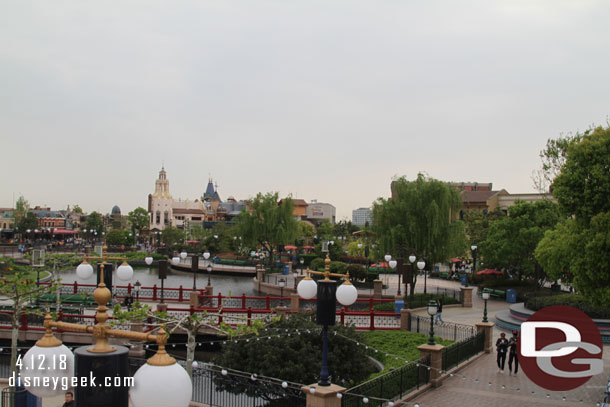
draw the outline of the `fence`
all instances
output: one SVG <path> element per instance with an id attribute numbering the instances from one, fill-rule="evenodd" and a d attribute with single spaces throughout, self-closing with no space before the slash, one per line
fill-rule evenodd
<path id="1" fill-rule="evenodd" d="M 429 357 L 420 359 L 418 362 L 412 362 L 398 369 L 393 370 L 385 374 L 347 390 L 342 400 L 342 407 L 364 407 L 363 396 L 369 398 L 368 406 L 381 406 L 383 401 L 374 398 L 389 399 L 401 398 L 408 393 L 429 382 L 429 371 L 426 366 L 429 365 Z"/>
<path id="2" fill-rule="evenodd" d="M 484 350 L 484 346 L 485 336 L 483 330 L 477 334 L 467 339 L 455 343 L 448 346 L 443 349 L 442 358 L 442 370 L 446 371 L 458 365 L 462 362 L 469 359 Z"/>
<path id="3" fill-rule="evenodd" d="M 442 324 L 434 326 L 434 335 L 444 339 L 460 341 L 473 337 L 476 333 L 476 327 L 474 326 L 446 322 Z M 424 334 L 428 334 L 430 330 L 430 318 L 416 315 L 411 315 L 409 327 L 410 331 Z"/>

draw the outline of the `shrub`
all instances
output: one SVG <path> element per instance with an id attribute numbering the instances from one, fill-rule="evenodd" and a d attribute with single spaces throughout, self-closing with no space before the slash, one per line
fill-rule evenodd
<path id="1" fill-rule="evenodd" d="M 610 318 L 610 309 L 603 307 L 598 307 L 593 305 L 589 302 L 588 298 L 577 294 L 569 294 L 534 296 L 532 292 L 527 298 L 525 304 L 526 308 L 536 311 L 549 306 L 558 305 L 562 305 L 571 306 L 579 309 L 592 318 L 601 318 L 606 319 Z"/>
<path id="2" fill-rule="evenodd" d="M 301 258 L 305 259 L 304 260 L 303 268 L 304 267 L 310 267 L 312 261 L 319 257 L 315 254 L 298 254 L 297 257 L 297 261 Z M 300 262 L 298 262 L 297 265 L 297 267 L 301 267 Z"/>
<path id="3" fill-rule="evenodd" d="M 367 276 L 367 274 L 366 270 L 362 265 L 356 264 L 349 264 L 346 268 L 346 272 L 350 273 L 350 278 L 355 281 L 362 280 L 366 280 Z"/>
<path id="4" fill-rule="evenodd" d="M 332 261 L 330 264 L 330 272 L 333 273 L 344 274 L 347 267 L 347 264 L 337 261 Z"/>
<path id="5" fill-rule="evenodd" d="M 366 274 L 366 281 L 371 283 L 375 280 L 378 280 L 379 278 L 379 272 L 368 270 Z"/>
<path id="6" fill-rule="evenodd" d="M 309 266 L 311 270 L 317 271 L 325 269 L 324 268 L 324 259 L 320 258 L 321 257 L 316 257 L 311 261 L 310 266 Z"/>

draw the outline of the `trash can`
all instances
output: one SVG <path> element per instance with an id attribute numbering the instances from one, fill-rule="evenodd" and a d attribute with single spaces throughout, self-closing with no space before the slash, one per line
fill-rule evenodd
<path id="1" fill-rule="evenodd" d="M 289 275 L 289 267 L 288 265 L 284 265 L 282 268 L 282 274 L 285 275 Z"/>
<path id="2" fill-rule="evenodd" d="M 464 274 L 460 274 L 460 277 L 461 285 L 466 286 L 467 284 L 467 274 L 463 273 Z"/>
<path id="3" fill-rule="evenodd" d="M 516 303 L 516 290 L 514 289 L 508 289 L 506 292 L 506 301 L 509 303 Z"/>
<path id="4" fill-rule="evenodd" d="M 404 307 L 404 300 L 396 300 L 395 303 L 395 312 L 399 314 Z M 399 316 L 396 317 L 399 318 Z"/>

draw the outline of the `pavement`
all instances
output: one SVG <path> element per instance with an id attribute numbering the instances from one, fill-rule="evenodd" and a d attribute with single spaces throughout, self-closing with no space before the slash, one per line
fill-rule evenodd
<path id="1" fill-rule="evenodd" d="M 603 349 L 604 373 L 594 376 L 584 385 L 568 392 L 554 392 L 546 390 L 536 385 L 520 370 L 516 376 L 509 375 L 507 364 L 504 373 L 500 373 L 496 364 L 496 353 L 485 354 L 469 365 L 463 368 L 452 377 L 445 379 L 442 386 L 428 391 L 412 400 L 408 401 L 406 405 L 413 406 L 417 404 L 421 407 L 456 407 L 460 406 L 477 407 L 482 406 L 505 407 L 548 406 L 560 404 L 562 406 L 598 406 L 603 399 L 610 372 L 610 345 L 605 345 Z M 444 308 L 442 315 L 444 321 L 472 325 L 482 320 L 484 301 L 476 294 L 476 286 L 473 291 L 473 308 Z M 490 299 L 488 303 L 488 320 L 493 323 L 495 313 L 508 308 L 510 304 L 500 300 Z M 459 289 L 459 282 L 436 279 L 428 279 L 428 287 L 438 287 Z M 389 287 L 383 294 L 395 294 L 397 287 L 397 276 L 388 276 Z M 499 337 L 499 332 L 509 332 L 495 326 L 494 331 L 494 338 Z"/>

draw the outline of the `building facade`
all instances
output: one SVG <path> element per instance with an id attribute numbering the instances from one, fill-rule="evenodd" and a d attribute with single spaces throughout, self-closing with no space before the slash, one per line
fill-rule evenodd
<path id="1" fill-rule="evenodd" d="M 326 203 L 320 203 L 316 200 L 312 200 L 306 207 L 305 219 L 310 221 L 317 222 L 327 220 L 332 223 L 336 223 L 336 208 L 332 204 Z"/>
<path id="2" fill-rule="evenodd" d="M 352 211 L 352 224 L 363 227 L 368 222 L 370 225 L 372 222 L 372 208 L 359 208 Z"/>

